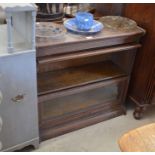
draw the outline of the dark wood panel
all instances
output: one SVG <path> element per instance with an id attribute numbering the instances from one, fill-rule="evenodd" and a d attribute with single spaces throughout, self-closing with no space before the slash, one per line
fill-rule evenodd
<path id="1" fill-rule="evenodd" d="M 155 94 L 154 92 L 153 97 L 152 104 L 155 104 Z"/>
<path id="2" fill-rule="evenodd" d="M 96 4 L 92 4 L 96 9 L 96 11 L 105 16 L 108 15 L 120 15 L 121 17 L 122 13 L 122 12 L 124 4 L 122 3 L 94 3 Z"/>
<path id="3" fill-rule="evenodd" d="M 56 40 L 50 39 L 40 39 L 42 40 L 37 39 L 36 45 L 37 49 L 45 47 L 57 47 L 57 51 L 58 50 L 61 48 L 67 47 L 66 48 L 65 50 L 69 50 L 73 51 L 74 50 L 72 46 L 72 48 L 69 48 L 70 45 L 72 45 L 75 47 L 77 47 L 73 45 L 76 45 L 81 44 L 82 47 L 81 48 L 83 51 L 87 46 L 87 50 L 88 49 L 92 48 L 89 46 L 92 42 L 96 43 L 100 43 L 104 41 L 109 43 L 109 45 L 113 45 L 114 42 L 119 44 L 124 43 L 128 43 L 128 38 L 131 42 L 131 40 L 136 41 L 132 39 L 136 38 L 134 37 L 139 37 L 143 35 L 145 32 L 145 30 L 137 26 L 131 31 L 126 31 L 116 30 L 118 31 L 109 30 L 108 28 L 104 28 L 100 33 L 92 35 L 76 35 L 72 33 L 67 32 L 64 37 L 63 37 L 60 39 L 54 39 Z M 53 24 L 52 22 L 51 24 Z M 99 47 L 98 45 L 97 47 Z M 103 47 L 102 45 L 101 47 Z M 55 52 L 57 52 L 56 50 Z"/>
<path id="4" fill-rule="evenodd" d="M 88 107 L 84 109 L 79 110 L 75 112 L 69 113 L 65 115 L 61 115 L 58 117 L 47 119 L 42 120 L 42 122 L 40 122 L 40 125 L 41 129 L 48 129 L 49 127 L 54 128 L 58 128 L 56 127 L 62 126 L 66 124 L 70 124 L 71 122 L 80 121 L 78 120 L 90 117 L 90 112 L 93 115 L 97 115 L 95 114 L 103 112 L 103 110 L 108 109 L 113 105 L 117 106 L 115 107 L 120 106 L 117 101 L 116 99 L 115 101 L 111 102 L 105 102 L 107 103 L 102 102 L 102 104 L 98 104 L 93 106 Z M 124 108 L 121 107 L 122 111 Z"/>
<path id="5" fill-rule="evenodd" d="M 151 104 L 154 105 L 155 105 L 155 83 L 154 81 L 154 86 L 153 95 L 150 97 L 152 97 Z"/>
<path id="6" fill-rule="evenodd" d="M 154 92 L 153 97 L 152 104 L 155 104 L 155 94 Z"/>
<path id="7" fill-rule="evenodd" d="M 112 54 L 111 57 L 112 61 L 116 64 L 128 75 L 132 74 L 131 73 L 134 62 L 135 57 L 137 49 L 133 49 L 131 50 L 123 51 L 116 53 Z"/>
<path id="8" fill-rule="evenodd" d="M 40 126 L 40 139 L 41 141 L 46 140 L 50 138 L 56 137 L 56 136 L 64 134 L 81 128 L 98 123 L 105 120 L 121 115 L 125 113 L 123 108 L 121 107 L 123 106 L 116 104 L 118 105 L 112 105 L 108 107 L 104 107 L 104 109 L 101 109 L 100 107 L 100 112 L 97 113 L 93 115 L 94 114 L 89 115 L 89 117 L 82 118 L 79 120 L 72 122 L 66 124 L 58 127 L 52 128 L 42 129 Z M 86 111 L 89 112 L 91 113 L 91 111 Z M 47 125 L 49 125 L 49 123 L 46 124 Z M 44 125 L 45 126 L 45 123 Z"/>
<path id="9" fill-rule="evenodd" d="M 127 4 L 125 8 L 125 13 L 124 15 L 135 20 L 139 25 L 146 29 L 147 32 L 145 36 L 142 41 L 143 46 L 139 50 L 136 57 L 133 73 L 131 78 L 130 91 L 130 95 L 134 97 L 140 104 L 145 104 L 145 100 L 147 96 L 149 82 L 152 70 L 153 65 L 155 61 L 155 51 L 154 53 L 155 46 L 154 42 L 155 38 L 155 27 L 154 29 L 155 21 L 154 16 L 155 4 Z M 135 9 L 136 11 L 134 14 L 132 13 Z"/>
<path id="10" fill-rule="evenodd" d="M 155 4 L 145 4 L 141 3 L 143 4 L 126 4 L 124 10 L 124 16 L 128 17 L 136 21 L 138 25 L 145 29 L 146 30 L 146 34 L 141 41 L 142 45 L 142 46 L 138 51 L 136 57 L 134 66 L 133 71 L 131 76 L 131 80 L 128 94 L 132 100 L 133 101 L 137 104 L 137 111 L 140 111 L 139 109 L 143 109 L 141 111 L 143 111 L 144 107 L 149 105 L 151 101 L 152 97 L 153 86 L 154 80 L 153 76 L 154 72 L 153 69 L 155 62 L 155 51 L 154 53 L 155 45 L 154 41 L 155 39 L 155 20 L 154 16 Z M 141 114 L 137 113 L 137 115 L 141 116 Z M 142 108 L 138 108 L 141 107 L 143 107 Z"/>
<path id="11" fill-rule="evenodd" d="M 128 76 L 122 76 L 124 77 L 115 78 L 110 80 L 100 81 L 102 82 L 97 82 L 81 86 L 77 87 L 74 87 L 70 89 L 66 89 L 64 90 L 58 91 L 51 93 L 46 94 L 44 95 L 40 95 L 38 99 L 40 104 L 42 102 L 43 102 L 59 97 L 70 95 L 81 92 L 85 92 L 85 91 L 97 88 L 101 88 L 102 87 L 110 84 L 114 82 L 115 83 L 119 82 L 123 80 L 129 80 Z M 128 85 L 123 86 L 126 88 L 125 91 L 128 87 Z M 123 93 L 126 94 L 126 91 Z M 127 82 L 126 84 L 128 84 Z"/>
<path id="12" fill-rule="evenodd" d="M 44 107 L 42 120 L 55 118 L 58 116 L 60 116 L 65 115 L 69 113 L 71 116 L 71 113 L 75 113 L 80 110 L 86 109 L 93 106 L 104 103 L 105 104 L 108 102 L 119 100 L 121 91 L 119 91 L 120 87 L 122 90 L 122 85 L 121 87 L 120 83 L 111 83 L 111 84 L 98 88 L 87 90 L 86 91 L 73 94 L 65 96 L 58 97 L 50 100 L 45 101 L 42 103 L 39 104 Z"/>
<path id="13" fill-rule="evenodd" d="M 90 64 L 78 67 L 74 67 L 55 71 L 42 73 L 38 74 L 38 87 L 39 95 L 44 95 L 42 94 L 50 93 L 56 91 L 74 87 L 79 86 L 85 85 L 93 82 L 97 82 L 109 79 L 114 78 L 125 75 L 125 73 L 117 66 L 111 61 L 107 61 L 103 62 L 91 64 Z"/>
<path id="14" fill-rule="evenodd" d="M 141 45 L 137 43 L 138 44 L 132 43 L 134 44 L 126 44 L 119 46 L 106 48 L 104 49 L 105 48 L 97 49 L 92 49 L 84 51 L 81 51 L 73 53 L 58 55 L 54 56 L 50 56 L 46 57 L 38 58 L 38 65 L 42 65 L 46 63 L 51 63 L 67 60 L 82 58 L 99 55 L 105 54 L 118 52 L 121 51 L 129 50 L 139 48 L 141 47 Z"/>
<path id="15" fill-rule="evenodd" d="M 105 38 L 101 39 L 101 38 L 94 40 L 95 39 L 85 42 L 76 42 L 65 44 L 55 45 L 47 46 L 49 45 L 38 47 L 37 48 L 37 57 L 41 57 L 46 56 L 58 54 L 67 53 L 83 50 L 85 50 L 93 48 L 102 48 L 111 46 L 124 44 L 128 43 L 132 43 L 139 39 L 145 32 L 141 29 L 141 31 L 139 30 L 138 32 L 130 34 L 128 37 L 128 35 L 120 36 L 122 37 Z"/>
<path id="16" fill-rule="evenodd" d="M 38 73 L 40 73 L 45 72 L 58 70 L 72 67 L 76 67 L 84 65 L 93 63 L 102 62 L 110 59 L 111 55 L 110 52 L 109 54 L 97 55 L 80 58 L 73 59 L 63 60 L 65 61 L 52 62 L 48 61 L 47 63 L 47 61 L 40 64 L 38 62 Z M 50 59 L 52 57 L 51 55 Z"/>
<path id="17" fill-rule="evenodd" d="M 68 53 L 83 50 L 94 48 L 98 48 L 111 46 L 124 44 L 127 43 L 131 43 L 137 41 L 145 32 L 144 30 L 139 27 L 136 27 L 134 30 L 130 31 L 124 31 L 118 30 L 120 31 L 113 31 L 106 28 L 105 28 L 99 33 L 95 35 L 87 36 L 77 35 L 67 32 L 61 39 L 55 40 L 50 40 L 52 39 L 46 40 L 37 40 L 36 44 L 37 52 L 37 57 L 40 57 L 64 53 Z"/>
<path id="18" fill-rule="evenodd" d="M 39 58 L 38 59 L 38 71 L 39 73 L 44 72 L 57 70 L 66 68 L 70 67 L 79 66 L 91 63 L 100 62 L 102 62 L 106 60 L 111 60 L 111 59 L 122 68 L 128 72 L 129 74 L 131 71 L 131 66 L 133 65 L 128 65 L 134 60 L 133 55 L 135 55 L 135 51 L 142 45 L 138 44 L 129 44 L 127 45 L 123 45 L 114 47 L 99 49 L 93 49 L 76 52 L 75 52 L 68 54 L 63 54 L 54 56 L 50 56 Z M 115 60 L 113 59 L 115 56 Z M 119 58 L 119 62 L 118 60 Z"/>
<path id="19" fill-rule="evenodd" d="M 85 105 L 85 101 L 83 104 L 84 108 L 76 111 L 72 111 L 71 113 L 66 114 L 57 116 L 57 117 L 50 117 L 50 112 L 48 117 L 44 118 L 45 117 L 44 113 L 46 108 L 45 105 L 46 101 L 49 101 L 49 99 L 45 100 L 44 101 L 39 103 L 40 115 L 40 132 L 41 140 L 44 140 L 50 138 L 69 132 L 89 125 L 108 119 L 118 116 L 124 113 L 125 115 L 125 110 L 124 105 L 123 105 L 126 94 L 128 81 L 128 77 L 123 77 L 115 80 L 115 79 L 102 82 L 102 86 L 100 83 L 96 83 L 97 87 L 96 86 L 90 87 L 89 85 L 89 89 L 84 90 L 93 93 L 92 100 L 90 96 L 90 98 L 81 91 L 78 92 L 85 96 L 82 97 L 84 97 L 88 100 L 87 103 L 90 102 L 90 104 Z M 118 93 L 112 100 L 112 98 L 108 100 L 108 96 L 104 99 L 104 96 L 100 95 L 102 94 L 101 91 L 99 96 L 98 92 L 95 93 L 91 92 L 91 90 L 96 89 L 103 89 L 106 87 L 110 89 L 111 88 L 107 86 L 113 86 L 111 85 L 116 85 L 119 87 L 116 89 Z M 74 97 L 70 99 L 73 100 L 72 106 L 74 106 L 74 99 L 77 100 Z M 55 103 L 52 101 L 53 98 L 51 98 L 51 103 L 49 104 L 51 104 Z M 79 95 L 79 102 L 81 98 Z M 77 92 L 72 91 L 76 94 Z M 84 89 L 85 86 L 81 88 Z M 91 102 L 95 103 L 93 105 Z M 100 99 L 100 97 L 103 98 L 103 99 Z M 111 91 L 108 93 L 112 93 Z M 95 100 L 95 96 L 97 97 Z M 58 110 L 60 109 L 56 109 L 56 111 Z M 65 103 L 65 98 L 64 101 Z M 51 115 L 52 116 L 52 112 Z"/>

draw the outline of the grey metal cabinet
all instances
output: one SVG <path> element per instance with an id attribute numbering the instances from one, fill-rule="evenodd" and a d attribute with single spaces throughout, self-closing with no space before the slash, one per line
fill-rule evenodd
<path id="1" fill-rule="evenodd" d="M 37 98 L 37 92 L 36 75 L 35 52 L 31 51 L 26 53 L 19 54 L 15 54 L 8 56 L 0 57 L 0 90 L 1 94 L 0 101 L 0 147 L 1 151 L 10 151 L 18 149 L 28 145 L 33 145 L 37 148 L 39 143 L 38 130 L 38 121 Z"/>

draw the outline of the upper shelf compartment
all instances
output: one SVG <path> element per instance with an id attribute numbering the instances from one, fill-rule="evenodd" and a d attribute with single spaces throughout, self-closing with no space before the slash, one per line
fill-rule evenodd
<path id="1" fill-rule="evenodd" d="M 23 4 L 25 3 L 19 4 L 21 3 L 15 4 L 17 3 L 11 4 L 2 4 L 1 2 L 0 7 L 0 13 L 3 14 L 2 18 L 0 25 L 0 55 L 11 53 L 19 52 L 28 50 L 35 49 L 35 27 L 36 11 L 36 7 L 32 4 Z"/>
<path id="2" fill-rule="evenodd" d="M 103 61 L 105 62 L 101 62 L 84 65 L 77 67 L 73 67 L 59 70 L 42 73 L 39 73 L 38 76 L 38 94 L 41 95 L 54 92 L 61 90 L 62 90 L 75 87 L 102 81 L 118 77 L 125 75 L 125 73 L 116 65 L 111 61 Z"/>

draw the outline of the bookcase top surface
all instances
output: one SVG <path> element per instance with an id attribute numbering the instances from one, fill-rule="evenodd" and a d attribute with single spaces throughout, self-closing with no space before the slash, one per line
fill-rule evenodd
<path id="1" fill-rule="evenodd" d="M 37 48 L 53 46 L 68 44 L 77 43 L 81 42 L 82 43 L 91 41 L 104 40 L 111 38 L 118 38 L 132 36 L 137 36 L 135 35 L 141 36 L 145 34 L 145 30 L 137 26 L 136 28 L 131 31 L 119 31 L 113 30 L 106 28 L 103 29 L 100 33 L 91 35 L 83 35 L 75 34 L 68 32 L 66 32 L 64 36 L 62 38 L 58 39 L 43 39 L 37 38 L 36 41 L 36 46 Z M 56 24 L 54 23 L 50 22 L 52 23 L 50 24 Z"/>

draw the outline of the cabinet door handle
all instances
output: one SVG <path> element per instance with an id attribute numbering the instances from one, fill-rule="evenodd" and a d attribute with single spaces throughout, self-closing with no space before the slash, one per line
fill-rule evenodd
<path id="1" fill-rule="evenodd" d="M 3 124 L 3 121 L 1 116 L 0 118 L 0 132 L 1 132 Z"/>
<path id="2" fill-rule="evenodd" d="M 11 101 L 18 103 L 16 102 L 21 102 L 24 98 L 25 95 L 23 94 L 19 95 L 18 95 L 10 100 L 13 100 Z"/>
<path id="3" fill-rule="evenodd" d="M 2 102 L 3 96 L 1 90 L 0 93 L 0 105 Z"/>

